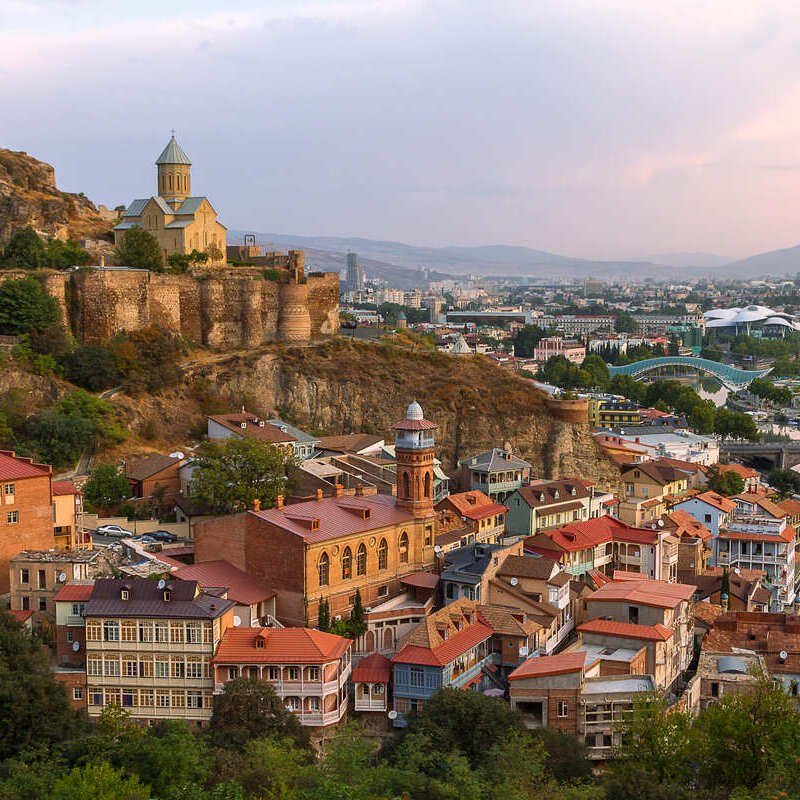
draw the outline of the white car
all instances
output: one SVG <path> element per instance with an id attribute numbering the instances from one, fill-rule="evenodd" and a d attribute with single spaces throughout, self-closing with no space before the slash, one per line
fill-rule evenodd
<path id="1" fill-rule="evenodd" d="M 133 536 L 134 533 L 116 524 L 109 524 L 98 527 L 94 533 L 106 536 L 123 538 Z"/>

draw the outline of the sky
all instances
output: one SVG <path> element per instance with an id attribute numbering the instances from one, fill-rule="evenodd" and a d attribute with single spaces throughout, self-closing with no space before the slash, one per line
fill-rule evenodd
<path id="1" fill-rule="evenodd" d="M 155 192 L 155 161 L 173 129 L 192 161 L 192 192 L 208 195 L 228 228 L 289 234 L 368 237 L 426 245 L 516 244 L 587 258 L 637 257 L 704 250 L 733 258 L 800 243 L 800 4 L 778 0 L 434 0 L 137 0 L 0 0 L 0 145 L 27 152 L 54 165 L 59 186 L 111 207 Z"/>

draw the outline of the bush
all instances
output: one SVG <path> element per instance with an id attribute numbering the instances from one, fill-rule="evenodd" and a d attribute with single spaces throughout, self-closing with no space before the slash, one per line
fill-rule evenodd
<path id="1" fill-rule="evenodd" d="M 33 277 L 27 277 L 22 279 L 6 281 L 0 285 L 0 333 L 8 335 L 21 335 L 44 330 L 60 321 L 60 311 L 57 300 L 48 294 L 40 282 Z"/>
<path id="2" fill-rule="evenodd" d="M 137 226 L 126 231 L 115 251 L 115 257 L 117 264 L 159 272 L 164 272 L 164 262 L 161 248 L 156 238 L 150 233 L 142 228 Z"/>
<path id="3" fill-rule="evenodd" d="M 64 361 L 64 369 L 66 378 L 81 387 L 91 391 L 96 392 L 113 387 L 120 382 L 120 376 L 116 361 L 113 354 L 108 348 L 97 345 L 81 345 L 71 352 Z"/>

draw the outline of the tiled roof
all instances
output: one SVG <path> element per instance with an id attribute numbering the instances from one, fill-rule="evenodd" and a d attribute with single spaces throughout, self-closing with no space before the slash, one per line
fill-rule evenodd
<path id="1" fill-rule="evenodd" d="M 55 602 L 87 602 L 91 597 L 94 587 L 94 581 L 85 583 L 68 583 L 61 588 L 53 598 Z"/>
<path id="2" fill-rule="evenodd" d="M 736 505 L 734 501 L 715 492 L 708 491 L 697 495 L 692 499 L 700 501 L 724 513 L 730 513 L 735 509 Z"/>
<path id="3" fill-rule="evenodd" d="M 132 480 L 142 481 L 179 463 L 181 459 L 172 456 L 155 453 L 133 461 L 126 466 L 126 477 Z"/>
<path id="4" fill-rule="evenodd" d="M 660 608 L 675 608 L 681 601 L 690 599 L 695 591 L 696 587 L 692 585 L 672 583 L 657 580 L 644 579 L 636 581 L 631 580 L 613 581 L 599 588 L 591 597 L 587 598 L 588 601 L 611 602 L 619 601 Z"/>
<path id="5" fill-rule="evenodd" d="M 436 665 L 444 666 L 479 643 L 493 636 L 493 630 L 481 622 L 474 622 L 465 628 L 450 636 L 437 646 L 431 649 L 409 644 L 393 657 L 393 663 L 406 663 Z"/>
<path id="6" fill-rule="evenodd" d="M 800 501 L 790 498 L 776 504 L 787 514 L 791 516 L 800 515 Z"/>
<path id="7" fill-rule="evenodd" d="M 22 479 L 34 477 L 38 477 L 51 474 L 51 467 L 47 465 L 35 463 L 31 459 L 15 455 L 14 451 L 6 451 L 0 450 L 0 481 Z"/>
<path id="8" fill-rule="evenodd" d="M 208 418 L 223 427 L 240 436 L 259 440 L 274 444 L 291 443 L 295 441 L 294 437 L 265 421 L 260 419 L 252 413 L 244 412 L 209 416 Z"/>
<path id="9" fill-rule="evenodd" d="M 552 559 L 518 555 L 508 555 L 497 572 L 497 576 L 522 577 L 543 580 L 548 580 L 555 573 L 559 572 L 558 563 Z"/>
<path id="10" fill-rule="evenodd" d="M 91 597 L 85 608 L 85 617 L 143 617 L 189 619 L 215 619 L 234 606 L 234 601 L 200 593 L 197 583 L 193 581 L 167 580 L 164 588 L 160 589 L 156 581 L 144 578 L 131 578 L 124 579 L 100 579 L 96 581 Z M 129 593 L 129 599 L 123 600 L 120 593 L 125 588 Z M 165 588 L 171 591 L 170 601 L 163 598 Z"/>
<path id="11" fill-rule="evenodd" d="M 613 580 L 597 569 L 592 569 L 587 572 L 589 578 L 593 581 L 595 587 L 600 588 Z"/>
<path id="12" fill-rule="evenodd" d="M 718 537 L 724 539 L 744 541 L 774 542 L 778 540 L 786 542 L 792 542 L 796 534 L 795 528 L 791 526 L 786 526 L 783 531 L 775 535 L 764 533 L 745 532 L 730 530 L 720 530 Z"/>
<path id="13" fill-rule="evenodd" d="M 527 618 L 525 614 L 510 608 L 494 605 L 482 605 L 477 608 L 479 618 L 497 634 L 512 636 L 527 636 L 541 628 L 539 624 Z"/>
<path id="14" fill-rule="evenodd" d="M 363 450 L 373 447 L 384 441 L 384 437 L 376 435 L 363 433 L 355 433 L 353 434 L 325 436 L 319 438 L 319 446 L 320 450 L 344 453 L 358 453 Z"/>
<path id="15" fill-rule="evenodd" d="M 16 610 L 12 609 L 7 611 L 18 623 L 23 623 L 30 619 L 33 615 L 33 611 L 29 609 L 30 610 Z"/>
<path id="16" fill-rule="evenodd" d="M 352 671 L 351 680 L 354 683 L 377 683 L 388 684 L 391 676 L 391 661 L 380 653 L 374 653 L 360 660 L 358 664 Z"/>
<path id="17" fill-rule="evenodd" d="M 422 419 L 412 419 L 414 420 L 404 419 L 399 421 L 392 426 L 394 430 L 409 430 L 413 431 L 430 430 L 435 430 L 438 426 L 434 423 L 430 421 Z"/>
<path id="18" fill-rule="evenodd" d="M 291 664 L 320 664 L 340 658 L 352 645 L 352 640 L 343 637 L 309 628 L 296 627 L 294 628 L 228 628 L 220 642 L 212 662 L 219 664 L 258 663 Z"/>
<path id="19" fill-rule="evenodd" d="M 659 623 L 652 626 L 618 622 L 612 620 L 594 619 L 579 625 L 577 629 L 579 633 L 592 633 L 623 638 L 654 641 L 668 641 L 675 635 L 673 630 Z"/>
<path id="20" fill-rule="evenodd" d="M 392 525 L 409 523 L 414 519 L 411 514 L 396 507 L 394 496 L 373 495 L 368 497 L 328 497 L 265 510 L 247 512 L 251 517 L 271 524 L 312 543 L 325 541 L 356 533 L 362 533 Z"/>
<path id="21" fill-rule="evenodd" d="M 228 591 L 228 598 L 242 605 L 251 605 L 275 596 L 275 592 L 271 591 L 263 584 L 232 564 L 224 560 L 217 560 L 182 566 L 173 571 L 173 575 L 183 580 L 190 580 L 195 581 L 203 587 L 225 587 Z"/>
<path id="22" fill-rule="evenodd" d="M 590 494 L 582 481 L 566 479 L 565 480 L 541 482 L 521 487 L 517 492 L 530 508 L 538 508 L 558 505 L 560 510 L 571 510 L 567 508 L 561 508 L 562 505 L 568 505 L 572 508 L 579 508 L 583 505 L 579 501 L 576 505 L 573 501 L 588 498 Z"/>
<path id="23" fill-rule="evenodd" d="M 680 537 L 686 535 L 699 538 L 704 542 L 708 541 L 714 536 L 704 525 L 697 520 L 688 512 L 682 509 L 677 508 L 662 516 L 666 529 L 673 530 L 676 535 Z"/>
<path id="24" fill-rule="evenodd" d="M 53 496 L 77 495 L 81 493 L 71 481 L 52 481 L 51 486 Z"/>
<path id="25" fill-rule="evenodd" d="M 642 473 L 648 476 L 660 485 L 665 485 L 668 483 L 680 480 L 685 480 L 687 476 L 683 471 L 679 470 L 670 464 L 659 461 L 650 461 L 632 465 L 622 470 L 623 477 L 632 470 L 638 470 Z"/>
<path id="26" fill-rule="evenodd" d="M 428 572 L 420 571 L 401 576 L 400 581 L 405 585 L 422 588 L 435 589 L 441 579 L 438 574 Z"/>
<path id="27" fill-rule="evenodd" d="M 759 494 L 751 493 L 744 493 L 733 496 L 731 500 L 740 501 L 755 505 L 768 514 L 778 519 L 785 517 L 789 513 L 775 503 Z"/>
<path id="28" fill-rule="evenodd" d="M 693 615 L 696 622 L 698 621 L 710 627 L 713 625 L 717 618 L 724 612 L 720 605 L 707 602 L 697 602 L 693 608 Z"/>
<path id="29" fill-rule="evenodd" d="M 507 506 L 496 503 L 482 491 L 473 490 L 466 492 L 449 494 L 439 505 L 452 505 L 460 515 L 474 520 L 481 519 L 497 514 L 504 513 L 508 510 Z"/>
<path id="30" fill-rule="evenodd" d="M 536 678 L 581 672 L 584 668 L 586 653 L 582 651 L 578 651 L 548 656 L 542 656 L 527 659 L 508 676 L 508 680 L 512 681 L 527 678 Z"/>
<path id="31" fill-rule="evenodd" d="M 591 548 L 610 541 L 622 541 L 638 543 L 654 543 L 657 537 L 655 531 L 632 527 L 611 516 L 605 515 L 593 519 L 572 523 L 544 531 L 534 537 L 528 537 L 525 541 L 526 550 L 547 546 L 542 537 L 549 539 L 551 548 L 574 552 Z"/>

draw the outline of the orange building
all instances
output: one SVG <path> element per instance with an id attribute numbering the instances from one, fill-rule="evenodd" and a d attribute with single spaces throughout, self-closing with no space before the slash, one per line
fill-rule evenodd
<path id="1" fill-rule="evenodd" d="M 12 451 L 0 451 L 0 550 L 0 593 L 7 593 L 10 587 L 9 576 L 9 564 L 11 559 L 23 550 L 47 550 L 55 547 L 51 485 L 51 466 L 35 463 L 30 459 L 16 456 Z"/>
<path id="2" fill-rule="evenodd" d="M 321 601 L 328 601 L 332 618 L 349 616 L 358 589 L 365 608 L 404 592 L 403 577 L 433 567 L 435 516 L 433 505 L 434 424 L 424 419 L 419 403 L 409 405 L 406 418 L 396 424 L 397 495 L 343 496 L 340 486 L 333 497 L 324 497 L 320 490 L 316 499 L 285 506 L 281 497 L 274 508 L 198 522 L 195 534 L 195 562 L 224 559 L 271 587 L 279 596 L 278 613 L 282 623 L 295 626 L 316 625 Z"/>

